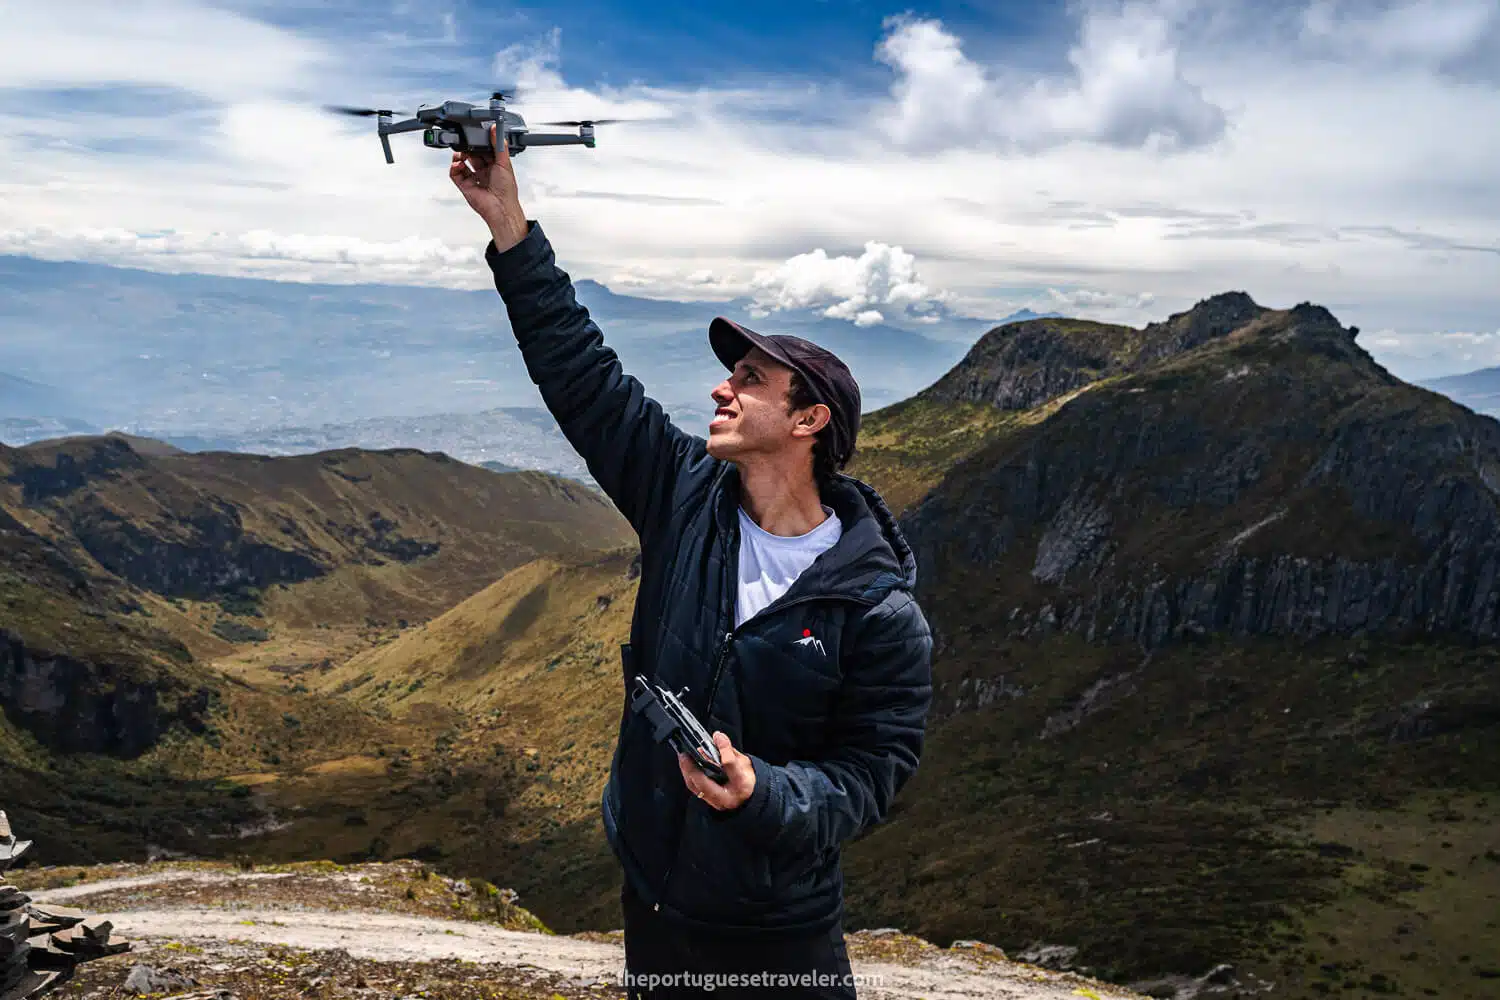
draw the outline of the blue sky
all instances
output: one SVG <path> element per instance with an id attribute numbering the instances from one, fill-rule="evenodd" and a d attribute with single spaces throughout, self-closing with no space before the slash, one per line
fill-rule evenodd
<path id="1" fill-rule="evenodd" d="M 938 304 L 974 316 L 1002 316 L 1021 306 L 1141 324 L 1233 287 L 1272 307 L 1316 300 L 1365 331 L 1360 342 L 1401 375 L 1418 378 L 1500 362 L 1500 0 L 1094 0 L 903 5 L 849 0 L 632 4 L 611 0 L 530 4 L 458 2 L 317 3 L 276 0 L 63 0 L 10 7 L 0 43 L 0 252 L 291 280 L 379 281 L 482 288 L 482 234 L 446 179 L 446 159 L 408 135 L 387 167 L 367 123 L 329 118 L 321 102 L 410 105 L 484 93 L 495 81 L 524 85 L 529 119 L 622 115 L 641 121 L 601 130 L 598 149 L 531 150 L 518 164 L 525 208 L 547 228 L 565 268 L 622 291 L 664 298 L 753 298 L 763 314 L 814 307 L 855 324 L 918 317 Z"/>
<path id="2" fill-rule="evenodd" d="M 570 82 L 586 87 L 644 81 L 660 86 L 714 86 L 737 80 L 792 76 L 818 80 L 836 80 L 882 90 L 887 83 L 871 64 L 869 54 L 881 39 L 884 18 L 909 13 L 939 20 L 976 41 L 976 55 L 994 55 L 1015 43 L 1067 31 L 1066 9 L 1060 4 L 1013 2 L 941 2 L 918 5 L 857 0 L 764 0 L 760 3 L 666 0 L 659 3 L 586 0 L 561 4 L 512 4 L 481 2 L 392 4 L 383 22 L 385 29 L 435 41 L 453 38 L 455 48 L 490 52 L 543 37 L 555 27 L 569 39 L 565 68 Z M 343 33 L 357 37 L 380 32 L 369 4 L 329 4 L 325 10 L 313 5 L 259 8 L 265 19 L 288 28 L 333 37 Z"/>

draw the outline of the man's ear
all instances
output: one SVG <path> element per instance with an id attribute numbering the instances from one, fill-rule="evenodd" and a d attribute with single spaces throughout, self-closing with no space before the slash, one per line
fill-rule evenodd
<path id="1" fill-rule="evenodd" d="M 795 436 L 814 436 L 826 426 L 831 418 L 831 410 L 827 405 L 819 403 L 809 407 L 800 414 L 794 425 L 793 432 Z"/>

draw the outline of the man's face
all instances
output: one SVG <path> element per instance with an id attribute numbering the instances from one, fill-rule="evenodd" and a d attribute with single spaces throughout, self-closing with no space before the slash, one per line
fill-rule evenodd
<path id="1" fill-rule="evenodd" d="M 752 454 L 775 454 L 790 448 L 809 447 L 814 434 L 826 423 L 826 406 L 788 413 L 788 396 L 792 370 L 753 347 L 711 394 L 718 407 L 710 423 L 707 450 L 715 458 L 728 461 L 742 460 Z"/>

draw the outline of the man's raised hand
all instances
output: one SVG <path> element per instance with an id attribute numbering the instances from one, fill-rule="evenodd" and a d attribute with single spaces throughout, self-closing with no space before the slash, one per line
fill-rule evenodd
<path id="1" fill-rule="evenodd" d="M 504 252 L 519 243 L 527 235 L 527 221 L 519 200 L 518 187 L 507 143 L 497 143 L 497 128 L 493 123 L 490 127 L 491 154 L 454 151 L 450 167 L 450 178 L 473 210 L 484 220 L 490 229 L 497 251 Z"/>

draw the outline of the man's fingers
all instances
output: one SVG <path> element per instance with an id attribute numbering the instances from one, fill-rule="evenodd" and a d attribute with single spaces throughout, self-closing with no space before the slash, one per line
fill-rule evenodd
<path id="1" fill-rule="evenodd" d="M 510 157 L 508 140 L 502 141 L 496 124 L 492 124 L 490 136 L 491 140 L 491 148 L 494 155 L 494 161 L 509 171 L 511 161 Z"/>
<path id="2" fill-rule="evenodd" d="M 738 752 L 734 747 L 729 737 L 721 731 L 715 731 L 712 735 L 715 745 L 719 748 L 721 760 L 726 764 L 738 757 Z"/>

